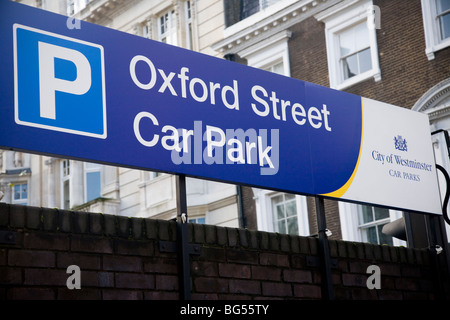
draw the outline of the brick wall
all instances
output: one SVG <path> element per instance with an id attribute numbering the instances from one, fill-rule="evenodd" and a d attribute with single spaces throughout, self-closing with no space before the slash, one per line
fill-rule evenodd
<path id="1" fill-rule="evenodd" d="M 381 15 L 381 28 L 377 30 L 377 42 L 382 81 L 375 82 L 372 78 L 344 90 L 354 94 L 407 108 L 411 108 L 428 89 L 450 76 L 450 47 L 435 53 L 435 59 L 429 61 L 425 54 L 425 41 L 422 12 L 420 0 L 373 0 L 374 5 L 379 6 Z M 329 86 L 328 66 L 324 28 L 324 24 L 311 17 L 291 28 L 292 36 L 289 42 L 289 52 L 292 77 L 325 86 Z"/>
<path id="2" fill-rule="evenodd" d="M 10 231 L 16 238 L 14 243 L 5 243 L 5 237 L 0 240 L 0 299 L 138 299 L 179 299 L 177 254 L 164 249 L 176 240 L 176 223 L 172 221 L 120 217 L 112 215 L 69 211 L 12 205 L 0 203 L 0 232 Z M 302 237 L 206 225 L 189 224 L 190 243 L 199 244 L 199 254 L 191 255 L 192 299 L 321 299 L 321 281 L 322 277 L 318 263 L 318 243 L 316 238 Z M 412 249 L 329 240 L 332 262 L 332 276 L 336 299 L 436 299 L 439 292 L 431 258 L 427 250 Z M 379 265 L 381 272 L 381 289 L 368 289 L 366 285 L 368 265 Z M 66 272 L 69 265 L 78 265 L 81 270 L 81 289 L 68 290 L 66 283 L 69 276 Z M 448 275 L 439 281 L 448 292 Z"/>
<path id="3" fill-rule="evenodd" d="M 422 13 L 420 0 L 373 0 L 374 5 L 379 6 L 381 15 L 381 28 L 377 30 L 377 42 L 382 80 L 377 82 L 372 78 L 343 90 L 354 94 L 403 107 L 410 108 L 431 88 L 450 76 L 450 48 L 443 49 L 435 53 L 435 59 L 429 61 L 425 54 L 425 40 Z M 324 86 L 329 86 L 329 80 L 324 23 L 317 21 L 315 17 L 311 17 L 291 27 L 292 35 L 289 41 L 289 54 L 292 77 Z M 326 200 L 326 213 L 327 227 L 333 232 L 332 239 L 342 239 L 339 218 L 339 210 L 337 201 Z M 308 212 L 311 232 L 314 233 L 317 227 L 314 198 L 308 198 Z"/>

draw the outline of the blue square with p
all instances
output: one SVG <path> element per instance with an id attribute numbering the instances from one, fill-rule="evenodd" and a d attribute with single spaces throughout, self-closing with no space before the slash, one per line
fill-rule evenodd
<path id="1" fill-rule="evenodd" d="M 16 24 L 14 28 L 15 48 L 15 119 L 18 124 L 46 129 L 100 138 L 106 138 L 106 113 L 103 47 L 99 45 Z"/>

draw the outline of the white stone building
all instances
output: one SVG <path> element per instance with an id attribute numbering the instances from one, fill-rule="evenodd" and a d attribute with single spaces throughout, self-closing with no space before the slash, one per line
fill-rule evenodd
<path id="1" fill-rule="evenodd" d="M 0 151 L 0 189 L 4 194 L 2 202 L 98 212 L 133 217 L 149 217 L 161 219 L 173 219 L 176 215 L 176 181 L 173 175 L 110 166 L 11 151 Z M 24 0 L 18 2 L 69 16 L 67 28 L 83 28 L 82 22 L 86 21 L 140 36 L 212 55 L 218 54 L 211 49 L 211 44 L 219 40 L 223 33 L 224 25 L 223 4 L 221 0 L 177 0 L 171 1 L 131 0 Z M 191 178 L 187 178 L 188 212 L 190 221 L 233 227 L 239 227 L 239 200 L 237 186 L 233 185 Z"/>

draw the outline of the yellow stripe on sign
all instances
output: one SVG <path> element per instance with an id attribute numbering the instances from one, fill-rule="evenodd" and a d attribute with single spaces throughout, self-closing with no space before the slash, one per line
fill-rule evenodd
<path id="1" fill-rule="evenodd" d="M 360 149 L 357 162 L 353 172 L 351 176 L 347 182 L 340 188 L 335 191 L 320 195 L 324 196 L 336 198 L 341 198 L 345 193 L 348 189 L 352 183 L 356 175 L 359 166 L 361 155 L 363 143 L 363 134 L 364 124 L 363 119 L 364 121 L 363 106 L 363 99 L 361 96 L 361 113 L 362 117 L 361 122 L 361 138 Z"/>

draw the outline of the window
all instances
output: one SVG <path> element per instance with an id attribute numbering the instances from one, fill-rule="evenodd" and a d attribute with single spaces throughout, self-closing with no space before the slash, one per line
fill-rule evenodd
<path id="1" fill-rule="evenodd" d="M 434 53 L 446 47 L 450 46 L 450 0 L 422 0 L 422 10 L 424 26 L 426 46 L 426 54 L 429 60 L 434 59 Z"/>
<path id="2" fill-rule="evenodd" d="M 307 198 L 304 196 L 275 192 L 265 189 L 253 188 L 256 209 L 257 223 L 258 230 L 270 232 L 277 232 L 285 234 L 293 234 L 302 236 L 306 236 L 310 235 L 308 216 Z"/>
<path id="3" fill-rule="evenodd" d="M 279 61 L 281 62 L 276 62 L 263 68 L 264 70 L 279 74 L 283 75 L 285 74 L 284 65 L 283 61 Z"/>
<path id="4" fill-rule="evenodd" d="M 67 3 L 67 14 L 70 16 L 74 14 L 75 12 L 75 0 L 68 0 Z"/>
<path id="5" fill-rule="evenodd" d="M 23 167 L 23 162 L 24 164 L 23 157 L 23 153 L 19 152 L 14 152 L 14 159 L 13 163 L 15 167 Z"/>
<path id="6" fill-rule="evenodd" d="M 361 23 L 342 32 L 338 35 L 340 55 L 339 61 L 344 81 L 355 76 L 370 70 L 372 67 L 370 49 L 370 44 L 368 34 L 368 29 L 366 23 Z"/>
<path id="7" fill-rule="evenodd" d="M 382 229 L 385 224 L 391 222 L 389 210 L 384 208 L 375 207 L 367 206 L 361 206 L 360 224 L 359 227 L 362 234 L 362 241 L 377 244 L 393 245 L 393 238 L 389 236 L 382 233 Z"/>
<path id="8" fill-rule="evenodd" d="M 290 69 L 289 54 L 288 41 L 292 34 L 290 31 L 283 31 L 276 34 L 268 39 L 261 41 L 239 52 L 238 53 L 241 58 L 247 59 L 248 65 L 257 68 L 287 76 L 290 76 Z"/>
<path id="9" fill-rule="evenodd" d="M 101 197 L 101 166 L 97 164 L 93 163 L 85 163 L 85 202 L 88 202 L 97 198 Z"/>
<path id="10" fill-rule="evenodd" d="M 141 26 L 141 33 L 142 37 L 149 39 L 151 39 L 151 32 L 150 21 L 145 21 Z"/>
<path id="11" fill-rule="evenodd" d="M 19 184 L 15 184 L 13 187 L 13 203 L 16 204 L 27 205 L 28 195 L 28 188 L 27 183 L 21 183 Z"/>
<path id="12" fill-rule="evenodd" d="M 241 3 L 241 20 L 246 18 L 256 13 L 265 9 L 271 5 L 275 4 L 275 3 L 281 1 L 279 0 L 242 0 Z"/>
<path id="13" fill-rule="evenodd" d="M 330 87 L 341 90 L 360 82 L 373 78 L 376 81 L 381 80 L 381 73 L 379 65 L 377 44 L 376 39 L 376 28 L 368 27 L 373 25 L 372 1 L 358 1 L 351 5 L 345 1 L 322 12 L 315 16 L 320 21 L 325 22 L 325 29 L 328 65 L 330 80 Z"/>
<path id="14" fill-rule="evenodd" d="M 436 0 L 436 16 L 439 27 L 439 36 L 441 40 L 444 40 L 450 37 L 450 0 Z"/>
<path id="15" fill-rule="evenodd" d="M 396 246 L 405 246 L 408 244 L 405 241 L 385 235 L 381 231 L 384 225 L 385 224 L 399 219 L 403 217 L 403 212 L 395 210 L 381 209 L 383 208 L 360 205 L 341 201 L 338 202 L 339 210 L 339 217 L 342 235 L 342 240 L 346 241 L 363 242 L 367 242 L 383 244 L 388 244 Z"/>
<path id="16" fill-rule="evenodd" d="M 152 180 L 157 178 L 158 177 L 162 176 L 164 174 L 161 172 L 149 172 L 149 179 Z"/>
<path id="17" fill-rule="evenodd" d="M 188 221 L 189 223 L 204 224 L 206 223 L 206 221 L 205 217 L 199 217 L 195 218 L 191 218 L 193 219 L 189 218 Z"/>
<path id="18" fill-rule="evenodd" d="M 290 234 L 299 235 L 299 231 L 297 213 L 297 209 L 295 195 L 289 194 L 282 194 L 272 198 L 272 207 L 274 230 L 276 232 L 284 234 Z"/>
<path id="19" fill-rule="evenodd" d="M 158 22 L 158 33 L 159 41 L 163 42 L 168 44 L 177 45 L 177 35 L 176 22 L 175 11 L 173 10 L 166 13 L 159 17 Z"/>
<path id="20" fill-rule="evenodd" d="M 63 176 L 64 177 L 69 177 L 71 173 L 70 170 L 70 160 L 63 160 L 62 164 Z"/>
<path id="21" fill-rule="evenodd" d="M 70 160 L 63 160 L 61 164 L 62 178 L 62 205 L 63 209 L 70 209 L 70 181 L 71 175 Z"/>
<path id="22" fill-rule="evenodd" d="M 192 12 L 191 1 L 186 1 L 185 4 L 185 22 L 186 42 L 186 48 L 192 50 L 193 48 L 193 29 L 192 16 Z"/>
<path id="23" fill-rule="evenodd" d="M 75 14 L 80 11 L 86 7 L 90 0 L 67 0 L 67 14 L 70 16 Z"/>
<path id="24" fill-rule="evenodd" d="M 165 174 L 161 172 L 145 171 L 143 171 L 142 182 L 150 181 L 155 179 Z"/>

